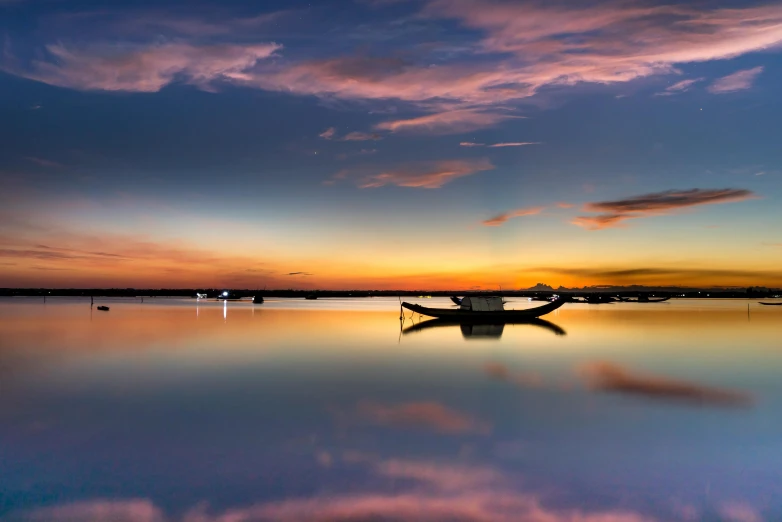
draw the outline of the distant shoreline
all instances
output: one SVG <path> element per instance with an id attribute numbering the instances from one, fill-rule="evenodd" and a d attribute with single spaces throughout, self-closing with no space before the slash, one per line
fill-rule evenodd
<path id="1" fill-rule="evenodd" d="M 314 295 L 320 298 L 335 298 L 404 297 L 417 297 L 422 296 L 441 297 L 471 295 L 499 295 L 511 297 L 544 297 L 555 295 L 582 296 L 600 294 L 625 297 L 634 297 L 640 295 L 657 297 L 694 298 L 742 298 L 749 299 L 782 297 L 782 289 L 766 289 L 748 292 L 748 288 L 736 289 L 717 289 L 613 287 L 609 288 L 595 287 L 593 288 L 546 290 L 437 290 L 371 290 L 270 290 L 230 289 L 236 297 L 250 297 L 259 295 L 265 297 L 303 298 Z M 5 297 L 125 297 L 129 298 L 142 297 L 195 297 L 197 293 L 206 293 L 209 299 L 215 299 L 223 289 L 90 289 L 0 288 L 0 296 Z"/>

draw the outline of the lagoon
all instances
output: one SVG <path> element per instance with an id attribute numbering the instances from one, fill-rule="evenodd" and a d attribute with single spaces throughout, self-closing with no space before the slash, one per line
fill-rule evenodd
<path id="1" fill-rule="evenodd" d="M 178 522 L 420 520 L 571 522 L 712 521 L 782 521 L 782 310 L 745 300 L 674 300 L 664 303 L 569 304 L 545 317 L 546 323 L 492 327 L 428 326 L 408 311 L 401 326 L 397 298 L 295 300 L 267 298 L 267 303 L 199 301 L 192 299 L 95 299 L 111 308 L 108 313 L 91 309 L 88 298 L 3 298 L 0 309 L 0 520 L 174 521 Z M 450 306 L 446 298 L 412 300 L 428 306 Z M 539 306 L 520 298 L 509 298 L 507 308 Z"/>

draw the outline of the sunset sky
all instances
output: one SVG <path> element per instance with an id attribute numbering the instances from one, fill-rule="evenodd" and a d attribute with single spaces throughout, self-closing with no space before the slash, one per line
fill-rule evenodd
<path id="1" fill-rule="evenodd" d="M 414 289 L 525 288 L 538 283 L 571 286 L 604 284 L 782 286 L 782 3 L 748 1 L 656 2 L 400 0 L 222 2 L 0 0 L 0 287 L 200 287 L 336 289 Z"/>

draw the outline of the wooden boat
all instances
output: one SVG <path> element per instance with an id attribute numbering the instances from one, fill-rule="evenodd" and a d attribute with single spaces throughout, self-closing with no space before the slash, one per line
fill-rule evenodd
<path id="1" fill-rule="evenodd" d="M 102 311 L 109 311 L 110 309 L 108 306 L 104 306 L 102 305 L 97 307 L 97 310 Z"/>
<path id="2" fill-rule="evenodd" d="M 767 306 L 782 306 L 782 302 L 777 303 L 773 303 L 759 302 L 759 304 Z"/>
<path id="3" fill-rule="evenodd" d="M 455 320 L 461 322 L 476 322 L 476 321 L 504 323 L 527 320 L 536 318 L 554 311 L 564 305 L 568 301 L 564 297 L 553 302 L 536 308 L 520 310 L 496 310 L 477 311 L 469 309 L 465 309 L 463 303 L 462 308 L 455 309 L 451 308 L 432 308 L 405 302 L 402 303 L 402 307 L 420 314 L 440 319 L 444 319 Z"/>

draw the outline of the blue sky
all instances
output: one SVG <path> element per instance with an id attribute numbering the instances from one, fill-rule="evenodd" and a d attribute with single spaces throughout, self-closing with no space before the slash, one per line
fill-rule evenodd
<path id="1" fill-rule="evenodd" d="M 196 267 L 171 285 L 188 286 L 258 283 L 235 275 L 260 261 L 267 285 L 301 286 L 285 274 L 301 270 L 315 274 L 305 284 L 314 287 L 403 287 L 428 281 L 439 287 L 549 284 L 682 283 L 694 279 L 703 284 L 781 284 L 779 231 L 782 155 L 779 145 L 782 7 L 768 3 L 551 3 L 456 0 L 246 3 L 70 2 L 20 0 L 0 2 L 0 119 L 2 202 L 0 260 L 7 269 L 1 286 L 158 285 L 162 269 L 210 254 L 209 270 Z M 634 267 L 669 270 L 654 281 L 563 275 L 574 269 L 601 274 Z M 462 265 L 452 260 L 463 250 L 481 251 Z M 216 237 L 231 247 L 215 252 Z M 629 201 L 630 210 L 608 220 L 621 207 Z M 551 274 L 533 269 L 553 266 Z"/>

